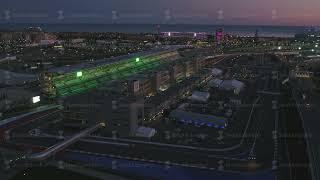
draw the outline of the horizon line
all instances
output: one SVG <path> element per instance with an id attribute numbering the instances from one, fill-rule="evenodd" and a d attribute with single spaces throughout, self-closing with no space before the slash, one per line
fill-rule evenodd
<path id="1" fill-rule="evenodd" d="M 278 25 L 268 24 L 217 24 L 211 23 L 213 24 L 207 23 L 134 23 L 130 22 L 126 23 L 127 22 L 117 23 L 113 23 L 93 22 L 1 22 L 0 20 L 0 24 L 2 25 L 7 24 L 13 24 L 11 25 L 18 24 L 40 24 L 47 25 L 45 24 L 68 25 L 79 25 L 84 24 L 103 25 L 155 25 L 153 26 L 162 25 L 184 25 L 203 26 L 252 26 L 271 27 L 310 27 L 308 28 L 320 27 L 320 25 L 282 25 L 276 24 Z"/>

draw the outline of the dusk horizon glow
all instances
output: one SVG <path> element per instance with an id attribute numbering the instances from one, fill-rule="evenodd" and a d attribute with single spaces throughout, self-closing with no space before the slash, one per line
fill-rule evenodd
<path id="1" fill-rule="evenodd" d="M 1 13 L 0 22 L 42 22 L 82 22 L 113 23 L 111 22 L 123 23 L 172 24 L 213 24 L 236 25 L 276 25 L 299 26 L 315 26 L 320 25 L 320 13 L 317 11 L 320 6 L 320 1 L 312 0 L 301 1 L 295 0 L 285 0 L 281 1 L 271 0 L 266 1 L 244 0 L 240 3 L 236 2 L 217 0 L 209 1 L 211 0 L 176 0 L 172 1 L 166 0 L 153 2 L 146 0 L 138 0 L 133 2 L 128 0 L 117 1 L 113 0 L 106 2 L 99 0 L 86 1 L 84 0 L 71 0 L 67 1 L 59 0 L 52 2 L 36 0 L 31 0 L 27 2 L 21 2 L 17 0 L 5 1 L 0 9 Z"/>

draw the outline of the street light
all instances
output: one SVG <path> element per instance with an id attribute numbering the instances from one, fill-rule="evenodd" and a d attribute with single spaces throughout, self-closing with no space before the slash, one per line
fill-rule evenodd
<path id="1" fill-rule="evenodd" d="M 136 60 L 134 61 L 139 62 L 140 60 L 140 58 L 136 58 Z"/>
<path id="2" fill-rule="evenodd" d="M 300 50 L 303 48 L 299 47 L 297 48 Z"/>

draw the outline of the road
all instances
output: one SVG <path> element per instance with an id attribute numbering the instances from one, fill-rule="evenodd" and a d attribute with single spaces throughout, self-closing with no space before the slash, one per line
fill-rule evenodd
<path id="1" fill-rule="evenodd" d="M 292 95 L 297 105 L 298 114 L 302 121 L 302 125 L 304 129 L 304 134 L 299 136 L 304 136 L 307 144 L 308 156 L 310 160 L 311 166 L 312 178 L 316 180 L 320 179 L 320 163 L 319 165 L 320 159 L 319 149 L 320 139 L 320 133 L 317 127 L 319 127 L 320 103 L 320 96 L 312 91 L 305 91 L 300 89 L 307 89 L 312 90 L 312 82 L 308 79 L 304 79 L 306 80 L 292 81 L 293 90 Z M 304 100 L 302 97 L 302 93 L 306 94 L 307 98 Z"/>

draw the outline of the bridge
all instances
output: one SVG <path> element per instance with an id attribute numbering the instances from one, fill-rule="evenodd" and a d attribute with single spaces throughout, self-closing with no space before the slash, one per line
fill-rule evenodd
<path id="1" fill-rule="evenodd" d="M 2 120 L 0 122 L 0 141 L 5 139 L 6 133 L 14 129 L 39 120 L 44 119 L 61 111 L 61 106 L 59 105 L 47 105 L 45 106 L 41 106 L 21 115 L 16 116 Z"/>
<path id="2" fill-rule="evenodd" d="M 24 157 L 28 160 L 33 161 L 41 161 L 46 159 L 52 156 L 58 152 L 61 151 L 79 140 L 84 137 L 90 134 L 95 131 L 101 127 L 105 127 L 105 123 L 100 123 L 86 129 L 75 135 L 70 137 L 63 141 L 58 143 L 39 153 L 37 153 Z"/>

